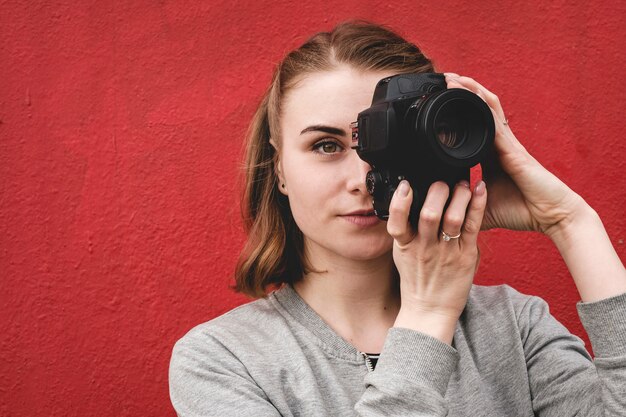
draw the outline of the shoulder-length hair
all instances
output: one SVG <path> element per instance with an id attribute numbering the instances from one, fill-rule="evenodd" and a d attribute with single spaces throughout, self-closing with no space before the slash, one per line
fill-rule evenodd
<path id="1" fill-rule="evenodd" d="M 417 47 L 385 27 L 361 21 L 353 21 L 340 24 L 330 32 L 322 32 L 315 35 L 297 49 L 289 53 L 277 66 L 271 84 L 265 94 L 252 120 L 247 134 L 244 187 L 241 203 L 243 219 L 248 238 L 240 256 L 235 273 L 235 289 L 252 297 L 262 297 L 266 295 L 268 288 L 298 281 L 308 272 L 313 270 L 304 253 L 304 239 L 292 216 L 287 197 L 278 191 L 278 182 L 275 170 L 277 152 L 270 142 L 271 137 L 279 147 L 281 142 L 279 122 L 283 100 L 287 92 L 303 77 L 309 74 L 331 70 L 342 64 L 366 71 L 394 71 L 398 74 L 434 72 L 433 64 Z"/>

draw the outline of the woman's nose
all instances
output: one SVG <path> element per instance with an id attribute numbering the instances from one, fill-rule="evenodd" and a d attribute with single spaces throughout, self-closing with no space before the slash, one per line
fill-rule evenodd
<path id="1" fill-rule="evenodd" d="M 361 159 L 358 155 L 355 150 L 352 150 L 352 155 L 350 155 L 351 160 L 350 163 L 350 169 L 348 181 L 347 185 L 350 192 L 358 192 L 367 194 L 366 181 L 366 175 L 372 168 L 369 164 Z"/>

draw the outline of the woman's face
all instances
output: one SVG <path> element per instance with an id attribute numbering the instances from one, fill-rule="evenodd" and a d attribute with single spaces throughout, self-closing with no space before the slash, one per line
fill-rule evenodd
<path id="1" fill-rule="evenodd" d="M 381 72 L 362 72 L 346 66 L 330 71 L 311 74 L 302 79 L 285 97 L 280 125 L 282 134 L 277 168 L 280 181 L 286 186 L 279 188 L 288 198 L 295 221 L 304 235 L 305 247 L 315 267 L 316 258 L 337 256 L 357 260 L 373 259 L 390 253 L 393 239 L 386 233 L 386 223 L 374 216 L 371 199 L 365 188 L 365 178 L 370 166 L 359 158 L 355 150 L 350 149 L 351 141 L 350 123 L 356 120 L 358 113 L 370 106 L 375 86 L 379 80 L 393 74 Z"/>

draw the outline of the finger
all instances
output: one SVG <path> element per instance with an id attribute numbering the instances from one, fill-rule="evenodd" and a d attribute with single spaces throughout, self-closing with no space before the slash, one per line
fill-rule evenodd
<path id="1" fill-rule="evenodd" d="M 479 233 L 483 219 L 487 202 L 487 192 L 485 183 L 481 180 L 476 186 L 470 201 L 469 205 L 462 230 L 461 239 L 461 245 L 476 246 L 478 234 Z"/>
<path id="2" fill-rule="evenodd" d="M 456 236 L 461 234 L 461 229 L 463 225 L 470 200 L 471 200 L 472 194 L 468 181 L 461 181 L 455 186 L 452 198 L 444 214 L 441 230 L 450 236 Z"/>
<path id="3" fill-rule="evenodd" d="M 432 184 L 429 189 L 424 203 L 420 212 L 417 231 L 419 239 L 427 245 L 433 245 L 438 243 L 439 228 L 445 204 L 449 195 L 449 187 L 445 182 L 439 181 Z"/>
<path id="4" fill-rule="evenodd" d="M 401 181 L 392 198 L 389 208 L 389 217 L 387 223 L 387 232 L 393 237 L 397 244 L 401 247 L 405 246 L 413 240 L 415 234 L 409 220 L 409 214 L 412 201 L 412 190 L 407 180 Z"/>
<path id="5" fill-rule="evenodd" d="M 446 78 L 447 89 L 448 88 L 459 88 L 467 90 L 474 93 L 470 88 L 464 85 L 456 78 Z"/>

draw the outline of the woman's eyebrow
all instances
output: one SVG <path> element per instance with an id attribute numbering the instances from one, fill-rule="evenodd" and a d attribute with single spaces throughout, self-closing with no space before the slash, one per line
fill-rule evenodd
<path id="1" fill-rule="evenodd" d="M 313 132 L 318 131 L 334 135 L 342 136 L 346 136 L 346 131 L 342 129 L 334 127 L 322 125 L 313 125 L 307 127 L 301 131 L 301 135 L 308 132 Z"/>

